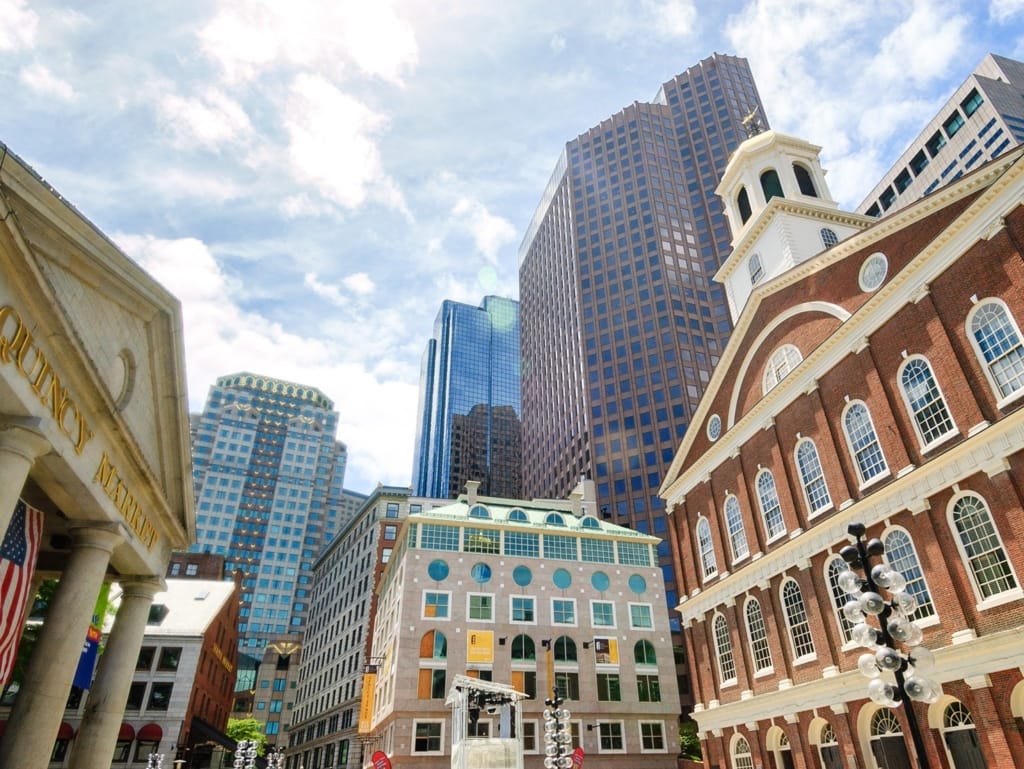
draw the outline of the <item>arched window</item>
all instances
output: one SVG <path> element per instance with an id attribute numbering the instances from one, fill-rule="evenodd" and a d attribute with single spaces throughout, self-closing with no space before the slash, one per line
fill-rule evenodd
<path id="1" fill-rule="evenodd" d="M 421 659 L 446 659 L 447 655 L 447 645 L 445 635 L 439 631 L 432 630 L 422 636 L 420 644 L 420 653 L 419 655 Z"/>
<path id="2" fill-rule="evenodd" d="M 818 197 L 810 172 L 803 166 L 794 162 L 793 167 L 794 174 L 801 194 L 812 197 Z"/>
<path id="3" fill-rule="evenodd" d="M 549 525 L 560 526 L 564 526 L 565 522 L 563 518 L 560 514 L 552 512 L 547 515 L 545 519 L 545 523 Z"/>
<path id="4" fill-rule="evenodd" d="M 810 438 L 804 438 L 798 444 L 795 455 L 802 486 L 810 515 L 814 515 L 829 509 L 832 503 L 823 472 L 816 446 Z"/>
<path id="5" fill-rule="evenodd" d="M 736 681 L 736 670 L 729 628 L 724 616 L 717 614 L 713 621 L 713 629 L 718 666 L 720 677 L 720 687 Z"/>
<path id="6" fill-rule="evenodd" d="M 536 655 L 535 644 L 533 640 L 529 635 L 521 634 L 513 638 L 511 645 L 511 660 L 522 662 L 536 660 Z"/>
<path id="7" fill-rule="evenodd" d="M 769 169 L 761 174 L 760 181 L 766 203 L 773 197 L 777 196 L 781 198 L 784 196 L 782 187 L 778 173 L 774 169 Z"/>
<path id="8" fill-rule="evenodd" d="M 733 740 L 731 753 L 732 765 L 732 769 L 754 769 L 754 767 L 751 750 L 748 741 L 741 735 L 735 735 Z"/>
<path id="9" fill-rule="evenodd" d="M 746 630 L 750 645 L 752 658 L 754 663 L 756 673 L 769 672 L 773 669 L 773 665 L 763 612 L 757 599 L 751 597 L 746 601 L 745 610 Z"/>
<path id="10" fill-rule="evenodd" d="M 979 303 L 973 310 L 968 319 L 968 324 L 975 349 L 987 373 L 991 385 L 998 393 L 1001 398 L 1008 398 L 1024 390 L 1024 349 L 1019 328 L 1003 303 L 993 299 Z"/>
<path id="11" fill-rule="evenodd" d="M 751 217 L 752 211 L 748 193 L 745 187 L 741 187 L 737 197 L 737 206 L 741 219 L 741 223 L 746 223 L 749 219 Z"/>
<path id="12" fill-rule="evenodd" d="M 784 534 L 786 530 L 776 485 L 773 474 L 767 469 L 761 469 L 756 478 L 756 485 L 758 500 L 768 540 L 773 539 Z"/>
<path id="13" fill-rule="evenodd" d="M 781 591 L 782 602 L 785 612 L 788 630 L 794 653 L 796 659 L 813 655 L 815 653 L 808 615 L 799 585 L 790 577 L 784 581 Z"/>
<path id="14" fill-rule="evenodd" d="M 701 517 L 698 522 L 696 528 L 696 534 L 700 556 L 703 574 L 705 580 L 717 574 L 717 565 L 715 556 L 710 524 L 706 518 Z"/>
<path id="15" fill-rule="evenodd" d="M 487 519 L 492 518 L 487 508 L 482 505 L 475 505 L 469 509 L 469 517 Z"/>
<path id="16" fill-rule="evenodd" d="M 751 284 L 753 286 L 757 284 L 764 275 L 764 270 L 761 258 L 756 252 L 749 257 L 748 266 Z"/>
<path id="17" fill-rule="evenodd" d="M 821 228 L 819 233 L 821 238 L 822 243 L 825 248 L 830 248 L 838 243 L 839 240 L 837 235 L 833 229 L 825 227 L 827 228 Z"/>
<path id="18" fill-rule="evenodd" d="M 851 641 L 853 625 L 843 612 L 843 608 L 849 600 L 849 595 L 840 587 L 838 579 L 840 574 L 849 568 L 845 561 L 839 556 L 835 554 L 827 563 L 826 569 L 827 581 L 840 629 L 846 642 Z"/>
<path id="19" fill-rule="evenodd" d="M 516 508 L 509 511 L 508 516 L 509 521 L 525 522 L 529 522 L 529 518 L 524 511 L 518 508 Z"/>
<path id="20" fill-rule="evenodd" d="M 730 495 L 726 498 L 724 507 L 729 539 L 734 562 L 749 555 L 749 551 L 738 500 L 735 495 Z"/>
<path id="21" fill-rule="evenodd" d="M 557 662 L 578 662 L 577 646 L 573 639 L 567 636 L 562 636 L 554 641 L 554 660 Z"/>
<path id="22" fill-rule="evenodd" d="M 819 757 L 821 762 L 821 766 L 825 769 L 841 769 L 842 765 L 842 759 L 837 739 L 833 727 L 827 722 L 821 726 L 817 742 Z"/>
<path id="23" fill-rule="evenodd" d="M 980 496 L 968 493 L 957 498 L 951 507 L 950 521 L 957 534 L 960 550 L 968 565 L 968 569 L 979 597 L 983 600 L 1018 588 L 1018 584 L 986 503 Z"/>
<path id="24" fill-rule="evenodd" d="M 843 415 L 843 427 L 862 485 L 888 474 L 888 468 L 879 443 L 878 437 L 866 405 L 858 400 L 848 405 Z"/>
<path id="25" fill-rule="evenodd" d="M 901 573 L 907 581 L 905 591 L 913 595 L 917 599 L 918 607 L 911 619 L 918 620 L 934 616 L 936 613 L 919 560 L 909 534 L 904 529 L 892 529 L 883 536 L 886 558 L 893 569 Z"/>
<path id="26" fill-rule="evenodd" d="M 657 665 L 655 647 L 650 641 L 644 640 L 636 641 L 634 648 L 634 659 L 636 664 L 645 665 Z"/>
<path id="27" fill-rule="evenodd" d="M 923 446 L 927 447 L 954 432 L 956 428 L 949 413 L 944 399 L 937 385 L 931 366 L 925 358 L 919 356 L 911 358 L 904 363 L 900 375 L 901 390 L 913 418 L 914 425 Z"/>
<path id="28" fill-rule="evenodd" d="M 765 395 L 787 376 L 802 360 L 802 356 L 798 348 L 791 344 L 785 344 L 773 352 L 764 370 L 762 385 L 762 391 Z"/>

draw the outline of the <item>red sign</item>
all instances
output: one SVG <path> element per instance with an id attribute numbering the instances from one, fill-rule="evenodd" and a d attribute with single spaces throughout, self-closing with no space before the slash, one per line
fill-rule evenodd
<path id="1" fill-rule="evenodd" d="M 572 769 L 581 769 L 584 761 L 584 751 L 582 747 L 577 747 L 573 752 L 571 756 L 572 758 Z"/>
<path id="2" fill-rule="evenodd" d="M 372 754 L 371 759 L 372 765 L 374 769 L 393 769 L 389 758 L 383 751 L 377 751 Z"/>

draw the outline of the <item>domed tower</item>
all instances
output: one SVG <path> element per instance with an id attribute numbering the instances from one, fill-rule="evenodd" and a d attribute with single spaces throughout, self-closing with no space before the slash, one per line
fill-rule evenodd
<path id="1" fill-rule="evenodd" d="M 733 236 L 732 252 L 714 277 L 725 285 L 732 319 L 735 324 L 756 285 L 767 281 L 825 250 L 873 222 L 867 217 L 840 211 L 838 204 L 830 195 L 819 157 L 821 147 L 774 130 L 753 135 L 738 146 L 715 192 L 722 198 Z"/>

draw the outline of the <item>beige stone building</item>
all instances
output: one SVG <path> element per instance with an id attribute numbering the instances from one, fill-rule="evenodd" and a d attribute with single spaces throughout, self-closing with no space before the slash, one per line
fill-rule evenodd
<path id="1" fill-rule="evenodd" d="M 88 696 L 82 722 L 68 745 L 70 767 L 108 767 L 114 751 L 153 596 L 160 590 L 172 549 L 186 547 L 195 536 L 180 303 L 142 270 L 20 159 L 0 144 L 0 531 L 6 531 L 20 499 L 44 514 L 35 578 L 60 577 L 60 584 L 0 738 L 0 766 L 41 769 L 49 764 L 95 603 L 104 581 L 118 581 L 123 591 L 120 607 Z M 20 617 L 4 624 L 20 626 Z"/>

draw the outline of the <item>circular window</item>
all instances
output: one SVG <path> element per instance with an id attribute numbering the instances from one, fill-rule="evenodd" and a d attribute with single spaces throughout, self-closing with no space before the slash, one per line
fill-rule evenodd
<path id="1" fill-rule="evenodd" d="M 569 572 L 565 569 L 559 568 L 553 574 L 552 580 L 555 586 L 561 589 L 567 589 L 571 584 L 572 578 Z"/>
<path id="2" fill-rule="evenodd" d="M 631 591 L 639 595 L 644 593 L 647 588 L 646 580 L 640 574 L 634 574 L 629 577 L 628 584 Z"/>
<path id="3" fill-rule="evenodd" d="M 480 584 L 483 584 L 489 581 L 492 573 L 490 565 L 483 563 L 476 563 L 471 570 L 471 576 L 474 581 Z"/>
<path id="4" fill-rule="evenodd" d="M 869 292 L 874 291 L 880 287 L 887 276 L 888 264 L 887 257 L 880 252 L 876 252 L 868 257 L 862 265 L 859 276 L 859 283 L 861 290 Z"/>
<path id="5" fill-rule="evenodd" d="M 526 587 L 532 582 L 532 573 L 528 566 L 520 565 L 513 570 L 513 579 L 516 584 L 521 587 Z"/>
<path id="6" fill-rule="evenodd" d="M 707 433 L 708 437 L 711 441 L 715 441 L 720 437 L 722 424 L 720 416 L 717 414 L 712 414 L 707 423 Z"/>
<path id="7" fill-rule="evenodd" d="M 431 562 L 428 567 L 428 573 L 431 578 L 436 581 L 442 581 L 446 579 L 449 573 L 449 566 L 444 560 L 438 559 Z"/>
<path id="8" fill-rule="evenodd" d="M 596 571 L 591 578 L 592 586 L 599 592 L 604 592 L 610 587 L 610 580 L 607 574 L 601 571 Z"/>

